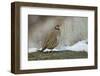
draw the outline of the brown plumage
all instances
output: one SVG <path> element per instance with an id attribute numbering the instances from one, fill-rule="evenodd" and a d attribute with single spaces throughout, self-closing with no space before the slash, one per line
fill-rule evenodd
<path id="1" fill-rule="evenodd" d="M 60 30 L 60 25 L 56 25 L 53 29 L 52 31 L 51 29 L 51 33 L 50 31 L 45 38 L 45 39 L 42 45 L 42 51 L 41 49 L 42 53 L 47 47 L 47 49 L 51 49 L 51 50 L 55 48 L 59 43 Z"/>

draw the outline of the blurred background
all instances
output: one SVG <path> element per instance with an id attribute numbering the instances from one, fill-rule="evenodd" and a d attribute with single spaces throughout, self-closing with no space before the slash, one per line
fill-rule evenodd
<path id="1" fill-rule="evenodd" d="M 41 43 L 42 45 L 45 36 L 48 32 L 58 24 L 59 25 L 61 25 L 61 34 L 59 42 L 59 44 L 56 48 L 58 49 L 63 48 L 67 46 L 71 46 L 78 42 L 83 40 L 87 40 L 88 38 L 88 18 L 86 17 L 80 17 L 72 16 L 74 17 L 68 16 L 51 16 L 35 15 L 28 15 L 28 41 L 29 51 L 31 51 L 30 49 L 34 48 L 35 50 L 35 48 L 40 49 L 41 47 Z M 32 51 L 34 51 L 33 49 Z"/>

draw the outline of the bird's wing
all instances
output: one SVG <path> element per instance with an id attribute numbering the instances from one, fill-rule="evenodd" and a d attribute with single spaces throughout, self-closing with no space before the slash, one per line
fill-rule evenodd
<path id="1" fill-rule="evenodd" d="M 54 38 L 51 37 L 55 37 L 55 32 L 53 31 L 51 32 L 49 32 L 46 36 L 44 40 L 43 45 L 42 47 L 46 47 L 49 43 L 53 41 Z"/>

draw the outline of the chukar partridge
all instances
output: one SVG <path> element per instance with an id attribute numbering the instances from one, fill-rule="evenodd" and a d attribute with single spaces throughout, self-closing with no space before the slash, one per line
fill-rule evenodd
<path id="1" fill-rule="evenodd" d="M 45 39 L 42 45 L 42 51 L 41 49 L 42 53 L 45 49 L 51 49 L 51 51 L 59 44 L 60 30 L 60 26 L 62 25 L 57 25 L 50 31 L 52 32 L 49 32 L 45 38 Z"/>

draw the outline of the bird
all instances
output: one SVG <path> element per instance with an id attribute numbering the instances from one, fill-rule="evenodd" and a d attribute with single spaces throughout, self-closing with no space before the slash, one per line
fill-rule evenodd
<path id="1" fill-rule="evenodd" d="M 51 51 L 59 44 L 59 40 L 61 32 L 60 29 L 61 25 L 57 25 L 54 27 L 53 28 L 51 31 L 51 32 L 48 33 L 44 39 L 44 41 L 42 45 L 42 50 L 40 51 L 44 52 L 45 49 L 51 49 Z"/>

